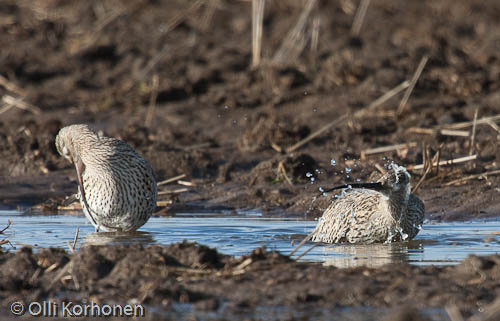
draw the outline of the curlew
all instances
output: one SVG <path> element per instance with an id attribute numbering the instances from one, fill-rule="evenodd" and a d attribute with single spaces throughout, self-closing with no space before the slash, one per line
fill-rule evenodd
<path id="1" fill-rule="evenodd" d="M 100 136 L 86 125 L 81 124 L 67 126 L 61 129 L 56 138 L 56 147 L 59 153 L 75 165 L 79 185 L 77 197 L 80 201 L 85 215 L 93 225 L 97 231 L 133 231 L 145 224 L 156 207 L 157 193 L 157 187 L 153 171 L 149 163 L 134 151 L 132 147 L 120 140 L 112 138 Z"/>
<path id="2" fill-rule="evenodd" d="M 337 197 L 324 212 L 315 229 L 292 251 L 291 256 L 307 241 L 330 243 L 388 243 L 398 241 L 412 240 L 418 233 L 424 220 L 424 204 L 419 198 L 410 192 L 410 176 L 406 169 L 393 163 L 389 167 L 389 171 L 375 183 L 343 185 L 332 189 L 343 189 L 342 194 Z"/>

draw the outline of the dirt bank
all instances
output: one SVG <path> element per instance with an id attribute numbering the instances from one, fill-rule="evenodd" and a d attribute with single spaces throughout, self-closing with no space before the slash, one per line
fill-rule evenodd
<path id="1" fill-rule="evenodd" d="M 493 301 L 499 291 L 500 256 L 479 257 L 471 256 L 455 267 L 420 267 L 397 264 L 376 269 L 366 268 L 340 269 L 313 264 L 297 263 L 282 255 L 259 248 L 249 255 L 237 259 L 220 254 L 212 249 L 192 243 L 178 243 L 167 246 L 85 246 L 72 256 L 61 249 L 46 249 L 35 252 L 27 248 L 14 253 L 1 253 L 0 258 L 0 301 L 4 307 L 15 301 L 26 303 L 52 299 L 58 302 L 93 302 L 97 304 L 131 303 L 144 305 L 157 313 L 164 316 L 175 309 L 177 304 L 191 304 L 191 313 L 212 311 L 221 320 L 227 315 L 245 312 L 250 319 L 257 311 L 279 307 L 292 311 L 338 311 L 345 307 L 358 308 L 363 307 L 391 309 L 398 312 L 398 307 L 409 306 L 415 319 L 419 313 L 412 309 L 423 311 L 455 305 L 466 316 L 482 311 Z M 416 320 L 428 320 L 423 315 Z M 369 320 L 389 320 L 384 317 Z M 409 320 L 394 317 L 390 320 Z"/>

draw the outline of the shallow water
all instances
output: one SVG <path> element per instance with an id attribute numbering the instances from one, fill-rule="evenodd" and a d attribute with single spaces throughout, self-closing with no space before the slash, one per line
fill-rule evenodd
<path id="1" fill-rule="evenodd" d="M 73 242 L 76 228 L 80 229 L 77 248 L 89 244 L 118 244 L 123 243 L 168 244 L 185 240 L 198 242 L 216 248 L 223 253 L 237 256 L 248 254 L 257 247 L 263 246 L 287 254 L 293 249 L 292 240 L 297 243 L 315 227 L 316 221 L 305 221 L 298 218 L 275 218 L 263 217 L 259 213 L 233 214 L 229 215 L 219 214 L 178 214 L 172 218 L 156 217 L 152 218 L 136 233 L 119 234 L 113 233 L 94 233 L 94 229 L 87 221 L 83 215 L 26 216 L 14 211 L 0 211 L 0 228 L 6 226 L 9 218 L 13 223 L 4 233 L 3 237 L 8 239 L 16 248 L 25 245 L 40 247 L 67 247 L 67 241 Z M 349 267 L 363 265 L 374 267 L 389 263 L 404 262 L 420 265 L 432 264 L 439 265 L 456 264 L 470 254 L 484 255 L 498 253 L 500 249 L 500 235 L 495 233 L 500 230 L 500 221 L 473 222 L 426 223 L 414 241 L 389 244 L 361 245 L 322 245 L 314 248 L 301 260 L 319 262 L 340 267 Z M 311 244 L 307 244 L 299 251 L 306 250 Z"/>

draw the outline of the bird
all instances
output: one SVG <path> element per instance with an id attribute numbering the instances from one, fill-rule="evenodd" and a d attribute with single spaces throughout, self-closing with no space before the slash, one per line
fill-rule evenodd
<path id="1" fill-rule="evenodd" d="M 360 244 L 381 243 L 387 243 L 411 240 L 418 234 L 423 223 L 425 211 L 424 203 L 415 195 L 411 193 L 410 184 L 410 173 L 402 166 L 393 163 L 388 165 L 389 169 L 376 183 L 347 184 L 335 187 L 324 192 L 342 188 L 342 194 L 337 196 L 320 217 L 314 230 L 292 251 L 291 256 L 307 241 L 330 243 L 356 243 Z"/>
<path id="2" fill-rule="evenodd" d="M 127 231 L 134 231 L 146 223 L 151 216 L 156 207 L 157 195 L 157 186 L 154 172 L 150 164 L 129 145 L 121 140 L 99 135 L 86 124 L 74 124 L 61 128 L 55 140 L 56 148 L 59 154 L 73 163 L 76 169 L 78 184 L 78 192 L 75 197 L 80 201 L 85 215 L 95 228 L 96 232 L 103 231 L 110 232 Z"/>

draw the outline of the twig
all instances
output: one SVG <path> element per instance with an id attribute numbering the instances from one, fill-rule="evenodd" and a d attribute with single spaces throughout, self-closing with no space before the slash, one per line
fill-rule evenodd
<path id="1" fill-rule="evenodd" d="M 66 264 L 63 268 L 62 266 L 61 270 L 58 273 L 52 280 L 48 287 L 48 290 L 51 290 L 56 283 L 61 280 L 61 279 L 68 271 L 69 270 L 72 263 L 71 261 L 67 263 Z"/>
<path id="2" fill-rule="evenodd" d="M 75 250 L 70 241 L 68 239 L 67 244 L 69 249 L 72 254 L 75 254 Z"/>
<path id="3" fill-rule="evenodd" d="M 76 249 L 76 245 L 78 240 L 79 232 L 79 228 L 77 227 L 75 234 L 75 236 L 73 242 L 73 249 Z"/>
<path id="4" fill-rule="evenodd" d="M 13 222 L 9 219 L 6 227 L 1 230 L 0 233 L 1 234 L 3 234 L 5 230 L 6 231 L 11 225 L 12 223 Z"/>
<path id="5" fill-rule="evenodd" d="M 398 94 L 405 89 L 409 87 L 410 83 L 406 80 L 401 83 L 384 94 L 369 105 L 365 108 L 358 111 L 353 115 L 356 117 L 361 117 L 372 112 L 373 110 L 381 105 L 387 101 L 391 98 Z"/>
<path id="6" fill-rule="evenodd" d="M 316 59 L 318 50 L 319 38 L 320 26 L 321 22 L 320 17 L 317 13 L 313 19 L 312 25 L 311 36 L 311 48 L 310 46 L 311 52 L 310 50 L 311 56 L 311 64 L 314 68 L 316 64 Z"/>
<path id="7" fill-rule="evenodd" d="M 310 240 L 318 228 L 318 226 L 316 226 L 316 228 L 301 241 L 294 249 L 290 252 L 289 257 L 293 256 L 297 250 L 301 248 L 306 242 Z"/>
<path id="8" fill-rule="evenodd" d="M 469 149 L 469 155 L 471 155 L 474 153 L 475 149 L 474 145 L 475 143 L 476 130 L 477 124 L 478 108 L 476 108 L 474 115 L 472 130 L 470 142 Z"/>
<path id="9" fill-rule="evenodd" d="M 207 147 L 209 147 L 213 144 L 210 142 L 204 142 L 206 143 L 201 143 L 188 146 L 175 146 L 176 148 L 181 149 L 185 151 L 188 151 L 197 149 Z"/>
<path id="10" fill-rule="evenodd" d="M 440 126 L 436 126 L 439 128 L 443 127 L 444 128 L 457 129 L 466 128 L 474 125 L 474 121 L 468 121 L 466 122 L 457 123 L 446 125 Z M 492 122 L 500 120 L 500 115 L 494 115 L 496 116 L 485 117 L 477 120 L 476 122 L 477 126 L 479 124 L 488 124 L 488 122 Z"/>
<path id="11" fill-rule="evenodd" d="M 383 175 L 385 175 L 387 172 L 385 168 L 379 164 L 378 163 L 374 163 L 376 164 L 374 165 L 377 170 Z"/>
<path id="12" fill-rule="evenodd" d="M 2 100 L 5 104 L 12 105 L 20 109 L 29 111 L 37 115 L 41 114 L 41 110 L 37 107 L 28 103 L 24 102 L 21 98 L 16 98 L 12 96 L 8 95 L 3 95 Z"/>
<path id="13" fill-rule="evenodd" d="M 413 127 L 411 127 L 407 129 L 407 132 L 410 133 L 422 134 L 429 135 L 433 135 L 437 132 L 436 131 L 435 129 L 423 128 Z"/>
<path id="14" fill-rule="evenodd" d="M 333 126 L 343 122 L 348 119 L 348 114 L 344 114 L 338 118 L 322 127 L 318 130 L 317 131 L 312 133 L 300 141 L 293 145 L 289 148 L 286 148 L 286 154 L 291 153 L 297 149 L 304 145 L 324 132 L 329 129 Z"/>
<path id="15" fill-rule="evenodd" d="M 190 186 L 194 186 L 196 185 L 192 182 L 188 181 L 179 180 L 178 179 L 177 184 L 181 185 Z"/>
<path id="16" fill-rule="evenodd" d="M 439 162 L 440 164 L 441 159 L 441 155 L 442 149 L 444 145 L 444 143 L 441 143 L 438 150 L 437 155 L 437 159 L 436 174 L 436 178 L 439 174 L 440 168 Z"/>
<path id="17" fill-rule="evenodd" d="M 156 102 L 158 94 L 159 82 L 159 78 L 158 74 L 155 73 L 152 78 L 152 85 L 150 101 L 146 115 L 145 123 L 145 127 L 148 128 L 150 127 L 153 117 L 156 105 Z"/>
<path id="18" fill-rule="evenodd" d="M 177 14 L 167 25 L 167 32 L 169 32 L 173 30 L 174 29 L 186 19 L 191 13 L 201 7 L 201 6 L 205 0 L 197 0 L 187 9 Z"/>
<path id="19" fill-rule="evenodd" d="M 173 194 L 181 193 L 189 191 L 189 189 L 187 188 L 179 188 L 181 189 L 170 190 L 162 191 L 158 192 L 158 195 L 162 195 Z"/>
<path id="20" fill-rule="evenodd" d="M 313 249 L 319 245 L 320 245 L 320 243 L 316 243 L 314 244 L 300 255 L 295 258 L 295 261 L 297 261 L 307 254 L 308 253 Z"/>
<path id="21" fill-rule="evenodd" d="M 393 145 L 374 148 L 369 149 L 362 151 L 361 152 L 361 159 L 365 158 L 365 156 L 374 154 L 383 153 L 391 151 L 395 151 L 408 148 L 417 146 L 417 142 L 409 142 L 411 143 L 401 144 L 397 144 Z"/>
<path id="22" fill-rule="evenodd" d="M 446 311 L 451 321 L 465 321 L 462 316 L 457 306 L 453 304 L 454 305 L 449 305 L 445 307 L 445 311 Z"/>
<path id="23" fill-rule="evenodd" d="M 283 150 L 280 146 L 273 142 L 271 142 L 271 146 L 276 152 L 281 153 L 283 152 Z"/>
<path id="24" fill-rule="evenodd" d="M 165 180 L 157 183 L 157 186 L 159 186 L 170 183 L 176 181 L 180 180 L 181 179 L 186 177 L 186 174 L 183 174 L 176 176 Z"/>
<path id="25" fill-rule="evenodd" d="M 355 15 L 351 29 L 351 36 L 356 37 L 358 37 L 360 33 L 361 29 L 368 7 L 370 3 L 370 0 L 361 0 Z"/>
<path id="26" fill-rule="evenodd" d="M 135 78 L 135 81 L 139 82 L 143 80 L 149 73 L 158 63 L 167 53 L 169 48 L 169 44 L 165 43 L 161 50 L 154 56 L 152 57 L 143 69 L 139 72 Z M 128 83 L 125 88 L 129 89 L 134 84 L 132 83 Z"/>
<path id="27" fill-rule="evenodd" d="M 205 11 L 201 20 L 200 26 L 201 30 L 206 31 L 210 28 L 214 15 L 219 4 L 219 1 L 215 0 L 210 0 L 212 1 L 207 1 Z"/>
<path id="28" fill-rule="evenodd" d="M 281 173 L 290 186 L 293 186 L 293 184 L 289 177 L 288 176 L 286 172 L 286 169 L 283 163 L 283 161 L 280 161 L 278 165 L 278 174 L 280 174 Z"/>
<path id="29" fill-rule="evenodd" d="M 304 33 L 308 18 L 313 9 L 316 4 L 317 0 L 308 0 L 296 24 L 290 31 L 284 39 L 280 47 L 272 59 L 273 63 L 281 64 L 281 63 L 295 59 L 302 51 L 306 43 Z"/>
<path id="30" fill-rule="evenodd" d="M 257 67 L 260 63 L 261 58 L 262 36 L 263 22 L 264 12 L 265 0 L 252 0 L 252 67 Z"/>
<path id="31" fill-rule="evenodd" d="M 439 155 L 437 152 L 431 161 L 430 158 L 430 153 L 428 149 L 428 145 L 427 147 L 424 147 L 425 152 L 424 152 L 426 156 L 425 157 L 427 164 L 424 163 L 426 167 L 424 174 L 422 176 L 419 181 L 413 189 L 412 192 L 414 195 L 423 184 L 428 173 L 432 170 L 434 163 L 438 164 L 440 162 L 436 159 L 438 159 Z"/>
<path id="32" fill-rule="evenodd" d="M 460 183 L 478 178 L 490 176 L 488 175 L 498 175 L 500 174 L 500 170 L 495 170 L 487 172 L 486 172 L 479 174 L 472 175 L 460 178 L 449 182 L 443 185 L 445 186 L 449 186 L 454 185 L 458 183 Z"/>
<path id="33" fill-rule="evenodd" d="M 446 166 L 465 162 L 477 159 L 477 155 L 469 155 L 471 156 L 467 156 L 454 159 L 439 161 L 439 163 L 434 163 L 433 166 Z M 408 166 L 407 170 L 416 170 L 423 169 L 424 165 L 422 164 L 418 164 L 420 165 Z"/>
<path id="34" fill-rule="evenodd" d="M 172 204 L 173 202 L 172 200 L 169 200 L 165 201 L 157 201 L 157 207 L 166 207 L 168 205 Z"/>
<path id="35" fill-rule="evenodd" d="M 446 129 L 442 129 L 438 132 L 442 135 L 445 136 L 451 136 L 464 137 L 468 137 L 470 136 L 470 132 L 469 131 L 457 130 Z"/>
<path id="36" fill-rule="evenodd" d="M 21 96 L 25 96 L 25 91 L 23 90 L 5 77 L 1 75 L 0 76 L 0 86 L 2 86 L 9 91 L 17 94 Z"/>
<path id="37" fill-rule="evenodd" d="M 13 107 L 15 106 L 11 104 L 6 104 L 1 108 L 0 109 L 0 114 L 1 114 L 9 110 Z"/>
<path id="38" fill-rule="evenodd" d="M 500 134 L 500 128 L 497 124 L 492 121 L 488 119 L 485 122 L 493 129 L 499 134 Z"/>
<path id="39" fill-rule="evenodd" d="M 428 56 L 424 55 L 426 56 L 423 56 L 411 80 L 410 85 L 406 91 L 401 101 L 397 111 L 397 114 L 401 115 L 404 111 L 408 100 L 420 76 L 428 60 Z"/>
<path id="40" fill-rule="evenodd" d="M 352 117 L 358 118 L 364 116 L 403 90 L 408 86 L 408 81 L 405 81 L 400 84 L 383 95 L 366 107 L 354 113 Z M 351 115 L 347 113 L 338 118 L 320 128 L 320 129 L 312 133 L 300 141 L 288 148 L 286 148 L 286 154 L 290 153 L 296 150 L 321 134 L 332 127 L 343 122 L 348 119 Z"/>

